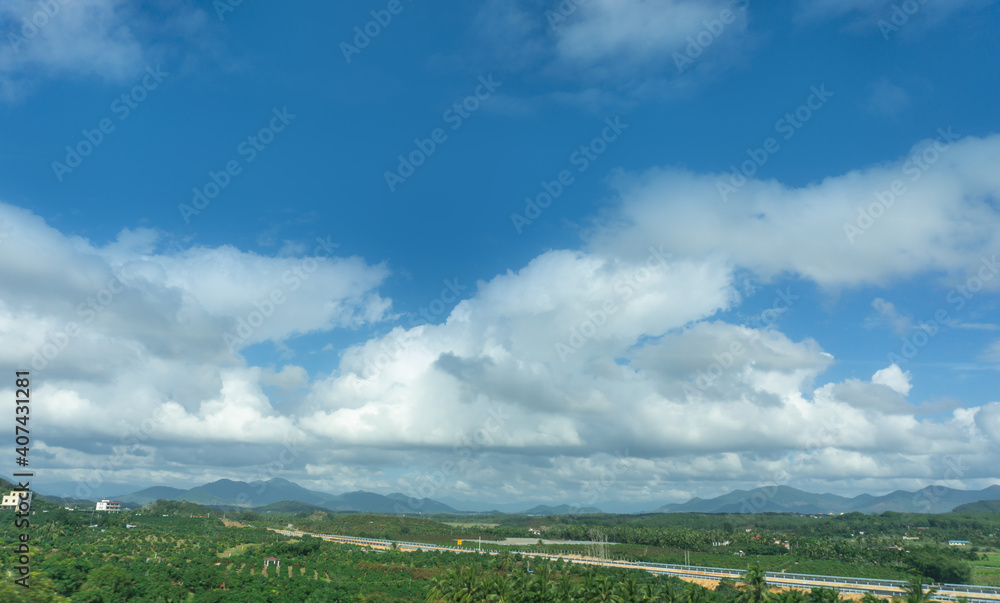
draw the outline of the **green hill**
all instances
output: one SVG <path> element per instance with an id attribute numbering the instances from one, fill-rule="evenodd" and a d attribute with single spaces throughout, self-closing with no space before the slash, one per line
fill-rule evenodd
<path id="1" fill-rule="evenodd" d="M 1000 512 L 1000 500 L 984 500 L 963 504 L 955 507 L 952 511 L 954 513 L 996 513 Z"/>
<path id="2" fill-rule="evenodd" d="M 525 515 L 548 516 L 553 515 L 569 515 L 592 514 L 602 514 L 603 512 L 599 508 L 593 507 L 572 507 L 566 504 L 557 506 L 540 505 L 524 511 L 518 514 Z"/>
<path id="3" fill-rule="evenodd" d="M 185 516 L 208 516 L 215 511 L 194 503 L 182 501 L 170 501 L 161 499 L 142 507 L 142 512 L 154 515 Z"/>
<path id="4" fill-rule="evenodd" d="M 329 509 L 326 508 L 297 501 L 281 501 L 263 506 L 254 508 L 253 512 L 262 514 L 273 513 L 284 513 L 289 514 L 322 512 L 323 513 L 329 513 Z"/>

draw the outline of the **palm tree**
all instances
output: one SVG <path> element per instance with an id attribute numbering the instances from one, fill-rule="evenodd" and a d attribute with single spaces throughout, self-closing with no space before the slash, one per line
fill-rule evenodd
<path id="1" fill-rule="evenodd" d="M 924 578 L 916 577 L 910 579 L 904 588 L 907 603 L 927 603 L 938 590 L 938 588 L 928 585 L 925 591 Z"/>
<path id="2" fill-rule="evenodd" d="M 641 591 L 641 596 L 640 601 L 653 603 L 654 602 L 658 603 L 664 600 L 662 594 L 663 590 L 662 587 L 649 584 L 645 584 Z"/>
<path id="3" fill-rule="evenodd" d="M 448 574 L 444 576 L 437 576 L 429 578 L 430 587 L 426 597 L 426 601 L 430 602 L 446 600 L 446 594 L 448 590 Z M 449 572 L 453 572 L 455 570 L 449 570 Z"/>
<path id="4" fill-rule="evenodd" d="M 463 603 L 469 603 L 481 601 L 484 597 L 484 586 L 480 579 L 476 569 L 470 566 L 463 569 L 460 574 L 457 593 L 458 597 L 453 600 Z"/>
<path id="5" fill-rule="evenodd" d="M 815 587 L 810 590 L 809 599 L 810 603 L 838 603 L 840 599 L 838 592 L 834 589 Z"/>
<path id="6" fill-rule="evenodd" d="M 543 564 L 536 572 L 532 581 L 529 587 L 530 592 L 534 593 L 536 597 L 539 601 L 551 601 L 555 594 L 555 584 L 550 579 L 551 571 L 548 566 Z"/>
<path id="7" fill-rule="evenodd" d="M 623 582 L 619 584 L 617 589 L 619 597 L 626 603 L 641 603 L 641 589 L 635 577 L 630 576 Z"/>
<path id="8" fill-rule="evenodd" d="M 466 568 L 460 573 L 452 569 L 447 570 L 444 576 L 431 578 L 431 587 L 425 600 L 429 601 L 468 602 L 481 600 L 481 586 L 473 568 Z"/>
<path id="9" fill-rule="evenodd" d="M 796 589 L 788 589 L 778 594 L 778 599 L 779 603 L 805 603 L 807 599 L 806 593 Z"/>
<path id="10" fill-rule="evenodd" d="M 574 600 L 573 597 L 573 584 L 570 578 L 569 574 L 564 573 L 560 577 L 557 590 L 558 598 L 557 600 L 561 603 L 569 603 Z"/>
<path id="11" fill-rule="evenodd" d="M 689 583 L 685 590 L 684 600 L 688 603 L 708 603 L 709 598 L 707 589 L 694 583 Z"/>
<path id="12" fill-rule="evenodd" d="M 616 592 L 615 586 L 607 577 L 600 575 L 593 580 L 593 588 L 585 592 L 585 601 L 588 603 L 624 603 L 624 601 Z"/>
<path id="13" fill-rule="evenodd" d="M 759 562 L 754 561 L 744 573 L 742 577 L 743 585 L 741 589 L 741 593 L 737 599 L 738 603 L 763 603 L 772 600 L 775 596 L 770 592 L 770 588 L 766 581 L 765 573 L 760 567 Z"/>
<path id="14" fill-rule="evenodd" d="M 662 597 L 665 602 L 670 603 L 683 603 L 696 600 L 692 598 L 696 590 L 705 591 L 695 583 L 689 583 L 686 585 L 676 581 L 672 580 L 666 583 L 662 588 Z M 703 598 L 697 601 L 703 601 Z"/>
<path id="15" fill-rule="evenodd" d="M 513 567 L 514 561 L 513 556 L 510 551 L 511 550 L 505 548 L 501 553 L 499 553 L 496 559 L 496 567 L 503 571 L 509 571 Z"/>
<path id="16" fill-rule="evenodd" d="M 489 589 L 490 593 L 487 598 L 488 601 L 492 601 L 498 603 L 510 603 L 516 599 L 518 592 L 515 587 L 513 582 L 509 577 L 502 575 L 497 575 L 491 583 Z"/>
<path id="17" fill-rule="evenodd" d="M 861 603 L 883 603 L 883 599 L 881 599 L 872 593 L 865 593 L 861 599 Z"/>

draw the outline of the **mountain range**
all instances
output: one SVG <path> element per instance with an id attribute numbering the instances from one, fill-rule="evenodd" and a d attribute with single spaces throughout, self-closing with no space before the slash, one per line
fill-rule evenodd
<path id="1" fill-rule="evenodd" d="M 266 481 L 244 482 L 225 479 L 188 489 L 157 486 L 111 497 L 129 505 L 145 505 L 158 500 L 185 501 L 210 506 L 254 509 L 264 512 L 296 512 L 318 510 L 354 512 L 448 514 L 500 512 L 512 514 L 547 515 L 602 513 L 602 509 L 592 506 L 583 508 L 535 502 L 496 504 L 479 504 L 447 498 L 442 501 L 425 498 L 411 504 L 408 496 L 398 493 L 385 495 L 363 491 L 334 494 L 310 490 L 285 479 L 277 478 Z M 934 513 L 995 511 L 1000 508 L 1000 484 L 979 490 L 957 490 L 936 485 L 913 492 L 899 490 L 880 496 L 865 494 L 852 497 L 807 492 L 786 486 L 779 486 L 734 491 L 711 499 L 693 498 L 683 503 L 671 503 L 646 512 L 661 513 L 797 513 L 801 514 L 880 513 L 885 511 Z M 60 498 L 49 495 L 55 501 L 78 502 L 78 497 Z"/>
<path id="2" fill-rule="evenodd" d="M 162 486 L 156 486 L 128 494 L 118 495 L 113 498 L 122 502 L 144 505 L 160 499 L 191 502 L 203 505 L 231 507 L 256 508 L 287 502 L 296 502 L 333 511 L 351 511 L 381 513 L 458 513 L 461 512 L 443 503 L 426 498 L 417 500 L 411 506 L 409 497 L 399 493 L 384 495 L 362 491 L 349 492 L 337 495 L 309 490 L 283 478 L 275 478 L 265 482 L 257 481 L 249 483 L 224 479 L 186 490 Z"/>
<path id="3" fill-rule="evenodd" d="M 655 512 L 746 513 L 766 513 L 835 514 L 851 512 L 878 513 L 886 511 L 924 513 L 946 513 L 963 504 L 981 501 L 1000 500 L 1000 485 L 994 485 L 982 490 L 959 490 L 937 486 L 930 486 L 914 492 L 899 490 L 880 496 L 864 494 L 849 498 L 833 494 L 818 494 L 805 492 L 786 486 L 778 486 L 748 490 L 739 490 L 711 499 L 694 498 L 684 503 L 668 504 L 658 508 Z"/>

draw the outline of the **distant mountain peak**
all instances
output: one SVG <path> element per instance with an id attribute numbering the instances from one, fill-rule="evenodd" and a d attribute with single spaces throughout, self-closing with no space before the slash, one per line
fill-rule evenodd
<path id="1" fill-rule="evenodd" d="M 851 512 L 876 513 L 887 511 L 928 513 L 945 513 L 962 504 L 984 500 L 1000 500 L 1000 485 L 991 486 L 982 490 L 959 490 L 937 486 L 929 486 L 916 492 L 897 490 L 882 496 L 863 494 L 851 498 L 829 493 L 820 494 L 807 492 L 788 486 L 780 485 L 749 490 L 738 490 L 710 499 L 693 498 L 685 503 L 665 505 L 656 510 L 662 512 L 751 513 L 769 512 L 809 514 L 838 514 Z M 927 491 L 934 491 L 934 497 L 920 496 Z"/>
<path id="2" fill-rule="evenodd" d="M 382 513 L 458 513 L 455 508 L 431 499 L 421 499 L 420 504 L 414 508 L 399 504 L 408 500 L 404 495 L 386 496 L 361 490 L 337 495 L 309 490 L 289 480 L 282 478 L 273 478 L 265 482 L 257 480 L 251 483 L 222 479 L 186 490 L 159 486 L 145 489 L 118 497 L 120 501 L 146 505 L 160 499 L 226 507 L 263 508 L 269 510 L 294 508 L 297 503 L 303 508 L 321 508 L 333 511 L 348 511 Z"/>

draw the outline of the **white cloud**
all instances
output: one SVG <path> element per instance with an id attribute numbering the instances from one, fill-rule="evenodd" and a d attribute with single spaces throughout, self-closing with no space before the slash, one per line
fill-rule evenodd
<path id="1" fill-rule="evenodd" d="M 883 77 L 870 86 L 871 94 L 866 104 L 868 111 L 876 115 L 887 117 L 893 117 L 909 107 L 911 100 L 906 90 Z"/>
<path id="2" fill-rule="evenodd" d="M 561 60 L 590 66 L 604 65 L 609 69 L 625 64 L 646 63 L 662 63 L 664 58 L 687 45 L 689 36 L 694 36 L 706 28 L 705 22 L 718 20 L 723 10 L 742 16 L 742 12 L 727 1 L 697 2 L 686 0 L 592 0 L 578 5 L 575 13 L 554 24 L 557 53 Z M 720 22 L 719 34 L 740 35 L 745 28 L 745 19 L 727 25 Z"/>
<path id="3" fill-rule="evenodd" d="M 905 316 L 900 313 L 894 304 L 881 298 L 875 298 L 872 303 L 872 307 L 876 310 L 877 315 L 873 317 L 869 317 L 864 323 L 866 327 L 871 328 L 883 326 L 887 326 L 893 330 L 896 334 L 903 335 L 911 333 L 915 329 L 914 319 L 910 316 Z"/>
<path id="4" fill-rule="evenodd" d="M 147 454 L 137 466 L 167 474 L 243 478 L 294 441 L 296 465 L 286 476 L 329 491 L 363 488 L 442 496 L 472 491 L 495 501 L 516 493 L 587 504 L 594 493 L 583 489 L 611 470 L 617 492 L 645 501 L 669 492 L 704 492 L 728 485 L 770 484 L 777 474 L 806 483 L 879 480 L 879 489 L 908 486 L 939 473 L 941 454 L 967 459 L 969 483 L 991 477 L 998 454 L 993 406 L 954 409 L 924 420 L 907 401 L 912 376 L 895 366 L 878 371 L 870 381 L 823 379 L 834 359 L 816 339 L 791 337 L 780 330 L 728 324 L 721 314 L 739 307 L 748 267 L 755 285 L 774 275 L 796 276 L 830 287 L 879 284 L 934 271 L 962 273 L 997 243 L 997 215 L 986 200 L 1000 188 L 993 169 L 1000 140 L 963 139 L 853 246 L 841 229 L 859 200 L 903 173 L 899 164 L 861 170 L 800 189 L 752 181 L 741 193 L 747 201 L 722 206 L 712 176 L 659 171 L 620 181 L 622 221 L 594 232 L 585 249 L 544 252 L 523 267 L 480 282 L 441 324 L 402 327 L 344 350 L 338 364 L 312 380 L 301 366 L 253 367 L 221 337 L 277 287 L 288 297 L 246 342 L 282 342 L 299 334 L 367 324 L 385 317 L 389 303 L 376 293 L 388 272 L 354 257 L 319 261 L 294 291 L 283 276 L 305 267 L 303 257 L 265 257 L 226 247 L 160 253 L 153 230 L 126 230 L 109 246 L 63 235 L 26 210 L 0 204 L 0 220 L 9 236 L 0 246 L 0 337 L 17 345 L 0 347 L 0 367 L 27 366 L 46 341 L 56 347 L 71 320 L 82 328 L 40 373 L 39 442 L 64 457 L 47 470 L 68 479 L 92 458 L 108 458 L 136 428 L 142 437 L 126 458 Z M 114 282 L 116 271 L 129 275 L 123 286 Z M 616 452 L 630 459 L 615 470 Z"/>
<path id="5" fill-rule="evenodd" d="M 992 5 L 996 0 L 951 0 L 947 2 L 923 2 L 919 3 L 917 12 L 904 12 L 896 0 L 800 0 L 797 19 L 804 22 L 812 22 L 849 16 L 853 19 L 849 29 L 855 32 L 868 32 L 879 34 L 878 21 L 883 21 L 897 26 L 906 25 L 915 20 L 923 21 L 925 26 L 935 25 L 946 19 L 955 13 L 965 9 Z"/>
<path id="6" fill-rule="evenodd" d="M 494 56 L 514 70 L 535 70 L 561 88 L 533 99 L 506 102 L 507 106 L 525 110 L 542 101 L 563 103 L 595 110 L 609 106 L 626 106 L 638 98 L 658 98 L 680 94 L 716 73 L 742 60 L 751 41 L 748 31 L 748 11 L 738 3 L 721 0 L 702 2 L 691 0 L 589 0 L 585 2 L 540 2 L 496 0 L 482 4 L 474 26 L 477 46 L 486 40 Z"/>
<path id="7" fill-rule="evenodd" d="M 9 31 L 4 37 L 6 43 L 0 46 L 0 99 L 10 101 L 21 100 L 39 81 L 54 77 L 78 78 L 95 76 L 110 81 L 124 81 L 141 72 L 147 65 L 154 64 L 167 57 L 169 43 L 163 43 L 174 36 L 195 42 L 202 50 L 207 42 L 203 39 L 208 21 L 204 11 L 181 2 L 158 2 L 156 21 L 152 22 L 141 14 L 133 3 L 123 0 L 53 0 L 49 2 L 38 2 L 34 0 L 7 0 L 0 7 L 0 19 L 9 23 Z"/>
<path id="8" fill-rule="evenodd" d="M 908 157 L 893 163 L 857 170 L 797 189 L 772 181 L 750 180 L 735 192 L 720 193 L 720 187 L 731 185 L 730 174 L 702 175 L 671 169 L 654 169 L 640 175 L 627 174 L 617 178 L 621 220 L 630 226 L 599 227 L 591 236 L 593 249 L 630 258 L 643 252 L 639 242 L 655 238 L 667 241 L 666 250 L 685 257 L 712 257 L 719 254 L 765 278 L 792 272 L 828 288 L 867 284 L 882 285 L 928 272 L 943 272 L 959 278 L 972 273 L 1000 247 L 1000 217 L 992 203 L 1000 193 L 1000 174 L 990 165 L 1000 159 L 1000 135 L 983 138 L 965 137 L 937 154 L 938 159 L 922 172 Z M 907 189 L 894 203 L 869 222 L 859 216 L 859 207 L 867 211 L 897 179 Z M 915 146 L 913 153 L 921 153 L 934 143 L 928 140 Z M 1000 284 L 1000 277 L 986 283 L 993 290 Z"/>
<path id="9" fill-rule="evenodd" d="M 885 385 L 904 396 L 908 395 L 912 388 L 909 371 L 904 372 L 898 365 L 894 364 L 886 368 L 878 371 L 872 377 L 872 383 Z"/>
<path id="10" fill-rule="evenodd" d="M 981 355 L 981 359 L 986 362 L 996 363 L 1000 363 L 1000 340 L 997 340 L 990 345 Z"/>
<path id="11" fill-rule="evenodd" d="M 0 366 L 33 368 L 41 383 L 38 417 L 50 442 L 66 446 L 65 440 L 117 441 L 122 425 L 138 425 L 156 414 L 170 419 L 156 422 L 148 435 L 160 442 L 196 441 L 207 445 L 219 441 L 270 443 L 299 434 L 291 419 L 272 408 L 261 387 L 269 386 L 291 391 L 308 386 L 306 371 L 293 365 L 277 370 L 244 367 L 244 360 L 226 346 L 225 335 L 234 331 L 239 317 L 257 323 L 252 313 L 262 306 L 268 315 L 238 347 L 264 341 L 279 343 L 303 333 L 327 331 L 381 320 L 389 303 L 374 291 L 388 274 L 385 266 L 371 266 L 357 258 L 268 258 L 230 248 L 193 248 L 173 254 L 154 254 L 155 232 L 124 230 L 116 242 L 101 247 L 83 239 L 66 237 L 30 212 L 0 203 L 0 217 L 7 235 L 0 247 L 0 350 Z M 281 291 L 284 302 L 267 309 L 260 300 L 274 299 L 273 291 Z"/>

